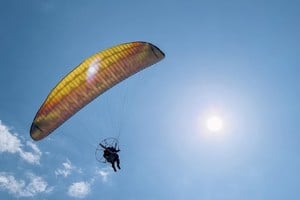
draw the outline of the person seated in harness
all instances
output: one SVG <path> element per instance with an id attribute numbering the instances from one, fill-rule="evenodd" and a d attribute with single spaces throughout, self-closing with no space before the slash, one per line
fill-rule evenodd
<path id="1" fill-rule="evenodd" d="M 107 147 L 104 145 L 100 143 L 99 145 L 104 149 L 103 154 L 103 156 L 107 162 L 111 163 L 112 167 L 116 173 L 116 170 L 117 172 L 115 165 L 116 162 L 117 164 L 118 169 L 122 169 L 120 167 L 120 161 L 118 153 L 121 150 L 114 148 L 116 147 Z"/>

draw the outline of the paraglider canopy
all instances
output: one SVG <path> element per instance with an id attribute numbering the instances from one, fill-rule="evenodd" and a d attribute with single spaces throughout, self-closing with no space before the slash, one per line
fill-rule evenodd
<path id="1" fill-rule="evenodd" d="M 97 53 L 86 59 L 60 81 L 52 90 L 36 114 L 31 126 L 30 135 L 33 140 L 40 140 L 46 137 L 78 111 L 94 99 L 118 83 L 147 67 L 156 63 L 163 59 L 165 55 L 159 48 L 148 42 L 131 42 L 129 43 L 121 44 Z"/>

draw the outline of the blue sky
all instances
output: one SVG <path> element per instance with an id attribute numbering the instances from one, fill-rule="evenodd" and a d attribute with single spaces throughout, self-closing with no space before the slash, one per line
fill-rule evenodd
<path id="1" fill-rule="evenodd" d="M 175 199 L 232 200 L 299 199 L 300 137 L 300 105 L 299 67 L 300 25 L 299 2 L 288 0 L 259 0 L 165 1 L 100 1 L 0 0 L 0 89 L 1 93 L 0 110 L 0 199 L 124 199 L 128 200 L 143 199 Z M 29 129 L 35 114 L 49 92 L 61 78 L 83 60 L 94 53 L 117 44 L 131 41 L 148 41 L 158 46 L 167 55 L 164 60 L 117 85 L 84 108 L 46 139 L 38 142 L 32 141 L 29 135 Z M 109 166 L 95 162 L 94 152 L 98 142 L 107 137 L 117 137 L 120 129 L 121 170 L 115 174 Z M 223 118 L 224 128 L 216 134 L 207 130 L 205 122 L 212 114 Z"/>

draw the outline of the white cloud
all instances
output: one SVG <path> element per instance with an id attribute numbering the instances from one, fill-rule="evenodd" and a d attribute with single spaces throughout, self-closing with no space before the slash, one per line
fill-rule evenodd
<path id="1" fill-rule="evenodd" d="M 73 183 L 69 186 L 68 193 L 69 196 L 77 198 L 84 198 L 89 194 L 91 190 L 90 187 L 91 187 L 90 183 L 82 181 L 81 182 L 77 182 Z"/>
<path id="2" fill-rule="evenodd" d="M 27 141 L 27 145 L 32 148 L 33 151 L 37 154 L 42 154 L 42 153 L 38 147 L 37 145 L 30 141 Z"/>
<path id="3" fill-rule="evenodd" d="M 22 180 L 16 180 L 16 178 L 12 175 L 8 173 L 4 172 L 0 172 L 0 190 L 5 190 L 12 194 L 16 197 L 32 197 L 42 193 L 50 193 L 53 189 L 53 187 L 48 187 L 48 183 L 41 177 L 34 175 L 36 174 L 28 173 L 27 175 L 27 179 L 29 180 L 26 184 L 26 181 L 21 179 Z"/>
<path id="4" fill-rule="evenodd" d="M 23 159 L 29 163 L 32 164 L 39 164 L 39 161 L 41 157 L 42 153 L 37 146 L 33 143 L 29 141 L 27 141 L 26 146 L 27 146 L 32 150 L 30 151 L 26 151 L 24 150 L 24 146 L 21 141 L 16 134 L 11 133 L 8 127 L 6 126 L 0 121 L 0 153 L 6 152 L 8 153 L 17 154 Z"/>
<path id="5" fill-rule="evenodd" d="M 110 171 L 106 168 L 101 168 L 103 169 L 97 169 L 96 171 L 96 175 L 99 175 L 101 179 L 103 182 L 107 182 L 108 180 L 108 176 L 110 175 Z"/>
<path id="6" fill-rule="evenodd" d="M 97 168 L 95 172 L 96 176 L 92 178 L 88 181 L 85 181 L 75 182 L 70 185 L 68 191 L 68 195 L 72 197 L 79 198 L 85 198 L 91 191 L 91 187 L 94 183 L 99 177 L 101 178 L 102 182 L 107 182 L 108 180 L 109 175 L 111 174 L 109 168 L 100 168 L 102 169 Z"/>
<path id="7" fill-rule="evenodd" d="M 0 120 L 0 152 L 17 153 L 22 145 L 20 140 L 18 139 L 16 135 L 13 135 L 5 125 L 4 126 Z"/>
<path id="8" fill-rule="evenodd" d="M 39 164 L 39 161 L 41 157 L 42 153 L 37 146 L 37 145 L 29 141 L 27 141 L 26 144 L 28 146 L 33 150 L 32 152 L 28 152 L 24 151 L 21 147 L 18 152 L 21 157 L 28 162 L 32 164 Z"/>
<path id="9" fill-rule="evenodd" d="M 67 159 L 66 162 L 62 163 L 63 167 L 61 168 L 57 168 L 59 169 L 55 170 L 55 175 L 57 176 L 61 175 L 61 176 L 65 177 L 69 176 L 74 168 L 75 168 L 70 161 L 70 160 Z"/>

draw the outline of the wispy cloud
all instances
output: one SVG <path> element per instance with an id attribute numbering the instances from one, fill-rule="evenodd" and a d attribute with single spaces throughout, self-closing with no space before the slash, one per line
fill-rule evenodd
<path id="1" fill-rule="evenodd" d="M 80 181 L 82 182 L 75 182 L 70 185 L 68 191 L 68 195 L 72 197 L 79 198 L 84 198 L 90 193 L 91 189 L 91 184 L 88 182 Z"/>
<path id="2" fill-rule="evenodd" d="M 28 173 L 26 176 L 28 180 L 28 182 L 22 179 L 21 180 L 17 180 L 13 175 L 5 172 L 0 172 L 0 188 L 1 190 L 5 190 L 12 194 L 16 197 L 33 197 L 39 194 L 46 193 L 50 193 L 53 189 L 53 187 L 49 187 L 47 182 L 41 177 L 37 176 L 36 175 L 32 173 Z"/>
<path id="3" fill-rule="evenodd" d="M 62 163 L 62 168 L 57 168 L 59 169 L 55 170 L 55 175 L 57 176 L 61 176 L 66 177 L 70 175 L 71 175 L 71 173 L 74 168 L 72 165 L 72 162 L 71 164 L 70 160 L 67 159 L 66 162 Z"/>
<path id="4" fill-rule="evenodd" d="M 26 151 L 24 150 L 24 146 L 21 141 L 18 137 L 18 135 L 11 132 L 7 126 L 3 124 L 0 119 L 0 153 L 6 152 L 8 153 L 17 154 L 23 159 L 29 163 L 32 164 L 40 164 L 40 159 L 43 153 L 39 150 L 38 146 L 33 143 L 29 141 L 26 142 L 26 147 L 30 147 L 31 151 Z"/>
<path id="5" fill-rule="evenodd" d="M 31 152 L 27 151 L 25 151 L 20 147 L 18 151 L 19 155 L 26 161 L 32 164 L 37 164 L 41 163 L 39 162 L 42 155 L 42 153 L 39 149 L 36 144 L 32 143 L 31 141 L 27 141 L 26 144 L 26 145 L 32 149 L 32 151 Z"/>
<path id="6" fill-rule="evenodd" d="M 61 164 L 62 166 L 56 169 L 54 172 L 56 176 L 60 176 L 67 177 L 73 173 L 74 172 L 76 172 L 80 174 L 82 173 L 82 169 L 77 167 L 71 163 L 71 162 L 67 157 L 66 161 Z"/>
<path id="7" fill-rule="evenodd" d="M 96 169 L 96 172 L 95 172 L 98 177 L 99 175 L 102 181 L 103 182 L 107 182 L 108 180 L 108 178 L 110 174 L 110 170 L 107 168 L 103 168 L 99 169 Z"/>

